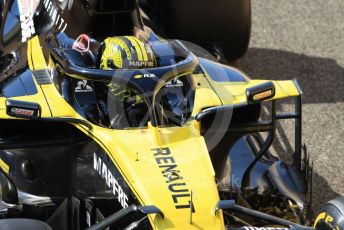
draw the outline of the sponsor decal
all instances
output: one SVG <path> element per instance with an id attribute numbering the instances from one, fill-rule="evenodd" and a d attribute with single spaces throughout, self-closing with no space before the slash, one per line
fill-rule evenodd
<path id="1" fill-rule="evenodd" d="M 136 75 L 135 74 L 134 79 L 139 79 L 143 78 L 143 75 L 139 74 L 140 75 Z"/>
<path id="2" fill-rule="evenodd" d="M 33 19 L 34 13 L 39 3 L 39 0 L 18 0 L 19 15 L 21 27 L 22 38 L 22 42 L 26 42 L 29 39 L 35 34 L 35 30 L 34 23 Z"/>
<path id="3" fill-rule="evenodd" d="M 76 88 L 75 87 L 75 92 L 78 93 L 82 93 L 93 92 L 93 88 L 87 84 L 87 80 L 83 80 L 81 81 L 80 81 L 76 84 L 78 84 Z"/>
<path id="4" fill-rule="evenodd" d="M 263 99 L 271 97 L 273 93 L 272 90 L 267 90 L 269 91 L 266 91 L 256 94 L 253 96 L 253 100 L 256 101 L 263 100 Z"/>
<path id="5" fill-rule="evenodd" d="M 31 117 L 33 116 L 35 111 L 26 109 L 18 108 L 11 108 L 11 113 L 16 115 L 18 116 Z"/>
<path id="6" fill-rule="evenodd" d="M 123 189 L 111 172 L 108 168 L 108 166 L 103 162 L 101 158 L 98 157 L 96 153 L 95 152 L 93 156 L 94 160 L 94 170 L 104 179 L 106 184 L 109 189 L 112 189 L 112 193 L 113 193 L 116 198 L 117 196 L 118 201 L 124 209 L 128 207 L 128 197 L 125 193 Z"/>
<path id="7" fill-rule="evenodd" d="M 153 74 L 149 73 L 151 74 L 143 74 L 135 75 L 134 78 L 135 79 L 150 78 L 156 78 L 156 76 L 157 75 Z"/>
<path id="8" fill-rule="evenodd" d="M 172 88 L 176 88 L 183 87 L 184 85 L 184 84 L 181 80 L 177 79 L 173 79 L 175 80 L 172 80 L 166 83 L 165 86 L 166 87 Z"/>
<path id="9" fill-rule="evenodd" d="M 166 178 L 167 187 L 171 194 L 171 197 L 174 203 L 176 209 L 188 209 L 192 208 L 192 212 L 195 212 L 194 206 L 191 199 L 191 193 L 179 170 L 179 168 L 169 148 L 156 148 L 151 150 L 153 154 L 157 164 L 161 171 L 162 176 Z"/>
<path id="10" fill-rule="evenodd" d="M 156 75 L 154 74 L 144 74 L 143 77 L 146 78 L 156 78 Z"/>
<path id="11" fill-rule="evenodd" d="M 150 61 L 129 61 L 129 66 L 134 67 L 154 67 L 154 62 Z"/>
<path id="12" fill-rule="evenodd" d="M 54 5 L 51 0 L 44 0 L 43 3 L 43 5 L 45 9 L 48 13 L 53 22 L 61 32 L 64 32 L 68 25 L 67 22 L 65 22 L 61 15 L 58 11 Z"/>

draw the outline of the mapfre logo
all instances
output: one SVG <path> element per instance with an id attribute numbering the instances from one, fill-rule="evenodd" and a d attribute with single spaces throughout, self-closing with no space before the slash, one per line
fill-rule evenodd
<path id="1" fill-rule="evenodd" d="M 118 201 L 124 209 L 128 207 L 128 196 L 124 191 L 120 184 L 109 169 L 105 162 L 94 153 L 93 155 L 94 163 L 94 169 L 105 181 L 109 189 L 111 189 L 115 197 L 117 197 Z"/>
<path id="2" fill-rule="evenodd" d="M 87 84 L 87 80 L 83 80 L 81 81 L 80 81 L 76 84 L 78 84 L 76 88 L 75 87 L 75 92 L 80 93 L 82 93 L 93 92 L 93 88 Z"/>

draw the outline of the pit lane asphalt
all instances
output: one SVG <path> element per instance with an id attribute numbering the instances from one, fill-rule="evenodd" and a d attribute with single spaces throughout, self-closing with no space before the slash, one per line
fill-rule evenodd
<path id="1" fill-rule="evenodd" d="M 238 62 L 239 67 L 253 78 L 272 79 L 297 79 L 304 91 L 303 100 L 303 141 L 307 146 L 314 164 L 314 208 L 317 212 L 321 205 L 331 199 L 344 194 L 344 9 L 344 0 L 338 0 L 270 0 L 256 1 L 252 0 L 252 29 L 250 47 L 244 58 Z M 285 156 L 290 153 L 293 143 L 292 137 L 293 123 L 284 121 L 278 132 L 278 141 L 283 144 L 275 144 L 276 150 L 279 154 Z M 289 102 L 279 108 L 284 111 L 294 107 Z"/>

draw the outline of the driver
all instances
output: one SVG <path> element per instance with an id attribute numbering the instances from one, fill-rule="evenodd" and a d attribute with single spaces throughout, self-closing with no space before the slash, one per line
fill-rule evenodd
<path id="1" fill-rule="evenodd" d="M 105 70 L 112 70 L 121 68 L 126 69 L 140 69 L 156 67 L 157 63 L 156 57 L 151 47 L 146 43 L 133 36 L 118 36 L 116 37 L 110 37 L 105 39 L 101 46 L 99 53 L 100 60 L 99 61 L 99 68 Z M 109 117 L 109 126 L 112 128 L 122 128 L 126 126 L 137 127 L 142 123 L 144 118 L 147 114 L 148 108 L 142 100 L 140 96 L 124 86 L 118 85 L 111 82 L 107 85 L 105 90 L 100 87 L 97 97 L 101 98 L 98 103 L 101 108 Z"/>

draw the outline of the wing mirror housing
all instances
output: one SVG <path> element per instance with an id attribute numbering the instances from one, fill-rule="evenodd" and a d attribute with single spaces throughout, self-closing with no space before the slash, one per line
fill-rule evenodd
<path id="1" fill-rule="evenodd" d="M 41 108 L 39 104 L 38 103 L 13 100 L 7 99 L 6 102 L 6 112 L 8 116 L 19 118 L 30 119 L 40 118 L 41 114 Z"/>
<path id="2" fill-rule="evenodd" d="M 273 98 L 275 95 L 275 87 L 273 83 L 274 82 L 269 81 L 246 89 L 246 93 L 247 99 L 248 104 L 253 104 L 266 100 Z"/>

